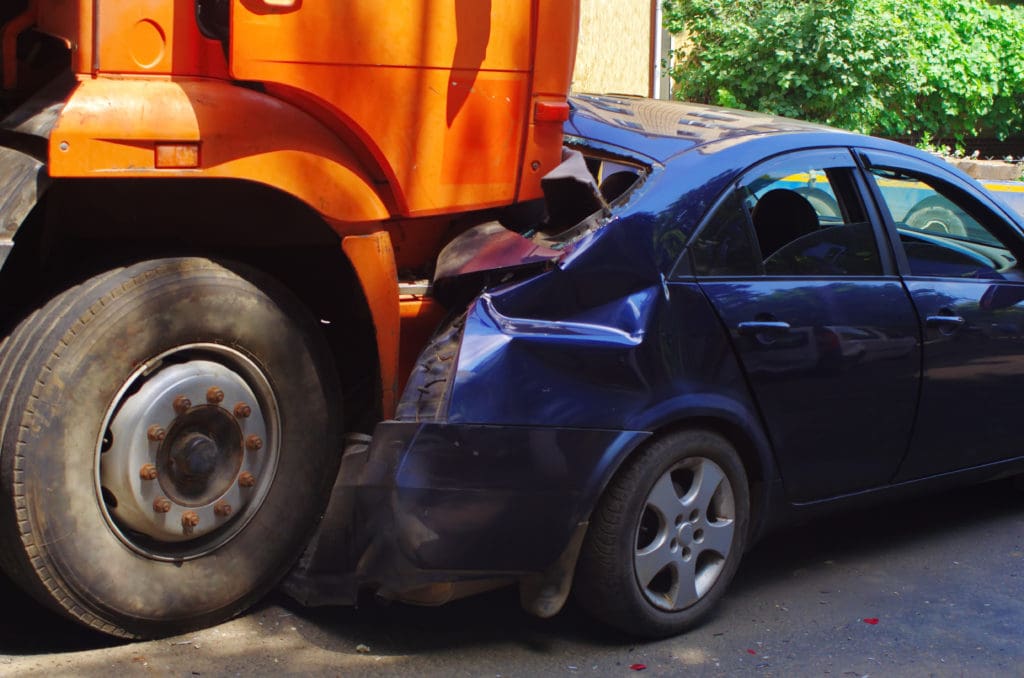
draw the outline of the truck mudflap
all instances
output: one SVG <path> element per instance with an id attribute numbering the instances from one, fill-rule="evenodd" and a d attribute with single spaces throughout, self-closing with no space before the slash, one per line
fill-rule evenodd
<path id="1" fill-rule="evenodd" d="M 48 139 L 70 93 L 77 84 L 71 73 L 64 73 L 38 92 L 0 122 L 0 269 L 4 264 L 13 247 L 15 234 L 48 188 L 51 181 L 46 169 Z"/>
<path id="2" fill-rule="evenodd" d="M 23 222 L 42 196 L 50 182 L 44 162 L 21 151 L 10 148 L 0 147 L 0 269 L 4 265 L 13 247 L 15 235 Z"/>

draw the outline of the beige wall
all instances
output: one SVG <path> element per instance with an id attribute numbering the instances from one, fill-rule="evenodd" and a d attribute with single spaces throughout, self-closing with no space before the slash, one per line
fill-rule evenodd
<path id="1" fill-rule="evenodd" d="M 651 24 L 652 0 L 581 0 L 580 33 L 573 82 L 573 91 L 580 92 L 618 93 L 646 95 L 650 92 L 651 64 Z"/>

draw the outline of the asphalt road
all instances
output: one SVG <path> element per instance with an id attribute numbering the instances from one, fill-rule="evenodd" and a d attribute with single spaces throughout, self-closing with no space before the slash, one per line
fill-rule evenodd
<path id="1" fill-rule="evenodd" d="M 434 609 L 371 605 L 360 608 L 303 609 L 281 596 L 272 597 L 247 615 L 217 627 L 181 637 L 141 643 L 118 643 L 77 628 L 37 607 L 3 581 L 0 585 L 4 615 L 0 623 L 0 675 L 153 676 L 270 675 L 584 676 L 679 675 L 710 676 L 1024 676 L 1024 493 L 1003 482 L 835 517 L 774 534 L 749 553 L 722 605 L 706 624 L 684 636 L 659 642 L 631 641 L 592 622 L 572 605 L 553 620 L 537 620 L 519 611 L 514 591 L 501 591 Z"/>

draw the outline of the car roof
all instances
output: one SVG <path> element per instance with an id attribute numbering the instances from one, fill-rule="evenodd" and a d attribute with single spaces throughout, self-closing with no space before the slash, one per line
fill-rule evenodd
<path id="1" fill-rule="evenodd" d="M 687 102 L 655 100 L 627 95 L 574 94 L 570 98 L 572 112 L 564 131 L 590 140 L 634 151 L 660 162 L 693 148 L 725 140 L 738 141 L 745 137 L 801 133 L 829 133 L 846 136 L 851 133 L 822 125 L 754 112 L 729 109 Z"/>

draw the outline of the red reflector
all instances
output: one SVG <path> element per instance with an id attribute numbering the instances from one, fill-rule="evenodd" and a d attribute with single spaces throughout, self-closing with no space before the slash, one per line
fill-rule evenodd
<path id="1" fill-rule="evenodd" d="M 535 110 L 535 122 L 563 122 L 569 119 L 570 107 L 568 103 L 563 101 L 559 102 L 547 102 L 541 101 L 536 103 Z"/>

